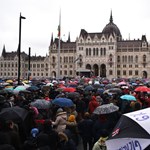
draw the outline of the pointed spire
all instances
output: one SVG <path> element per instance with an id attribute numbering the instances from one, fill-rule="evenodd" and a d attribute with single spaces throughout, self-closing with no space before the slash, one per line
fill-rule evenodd
<path id="1" fill-rule="evenodd" d="M 70 42 L 70 33 L 69 31 L 68 38 L 67 42 Z"/>
<path id="2" fill-rule="evenodd" d="M 113 23 L 112 11 L 111 9 L 110 19 L 110 23 Z"/>
<path id="3" fill-rule="evenodd" d="M 2 56 L 5 56 L 6 52 L 5 46 L 4 44 L 2 52 Z"/>
<path id="4" fill-rule="evenodd" d="M 52 32 L 51 39 L 50 45 L 52 45 L 53 41 L 53 34 Z"/>

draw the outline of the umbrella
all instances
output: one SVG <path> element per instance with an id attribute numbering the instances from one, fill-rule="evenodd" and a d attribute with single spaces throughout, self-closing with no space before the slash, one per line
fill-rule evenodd
<path id="1" fill-rule="evenodd" d="M 13 93 L 17 94 L 21 91 L 27 90 L 26 89 L 26 87 L 21 85 L 19 86 L 17 86 L 13 91 Z"/>
<path id="2" fill-rule="evenodd" d="M 6 80 L 6 83 L 13 83 L 13 81 L 11 80 Z"/>
<path id="3" fill-rule="evenodd" d="M 71 87 L 67 87 L 63 89 L 63 92 L 75 92 L 77 90 L 75 88 Z"/>
<path id="4" fill-rule="evenodd" d="M 36 86 L 31 86 L 25 89 L 31 91 L 36 91 L 40 89 Z"/>
<path id="5" fill-rule="evenodd" d="M 50 82 L 45 85 L 47 86 L 53 86 L 54 84 Z"/>
<path id="6" fill-rule="evenodd" d="M 150 126 L 149 128 L 150 120 L 150 108 L 148 108 L 140 110 L 125 114 L 122 115 L 106 142 L 107 148 L 109 150 L 113 150 L 130 149 L 136 149 L 143 150 L 150 145 Z"/>
<path id="7" fill-rule="evenodd" d="M 71 93 L 66 93 L 66 97 L 72 100 L 76 99 L 74 98 L 79 98 L 80 97 L 80 93 L 76 92 L 69 92 Z"/>
<path id="8" fill-rule="evenodd" d="M 115 105 L 112 103 L 108 104 L 104 104 L 99 106 L 95 109 L 93 113 L 98 115 L 103 114 L 109 114 L 115 112 L 119 110 L 119 107 Z"/>
<path id="9" fill-rule="evenodd" d="M 18 106 L 14 106 L 14 107 L 5 108 L 1 110 L 0 115 L 0 119 L 7 120 L 11 120 L 17 123 L 18 123 L 25 120 L 28 115 L 29 114 L 27 110 Z"/>
<path id="10" fill-rule="evenodd" d="M 111 93 L 115 93 L 118 94 L 122 93 L 122 90 L 119 88 L 110 88 L 112 89 L 108 89 L 104 91 L 104 95 L 106 92 L 107 94 Z"/>
<path id="11" fill-rule="evenodd" d="M 44 99 L 37 99 L 33 102 L 31 102 L 31 106 L 33 106 L 37 108 L 38 109 L 49 109 L 51 105 L 52 104 L 48 101 Z"/>
<path id="12" fill-rule="evenodd" d="M 110 89 L 115 87 L 117 85 L 113 84 L 109 83 L 111 84 L 107 84 L 105 87 L 105 89 Z"/>
<path id="13" fill-rule="evenodd" d="M 86 91 L 90 91 L 94 90 L 94 87 L 90 85 L 87 86 L 83 89 Z"/>
<path id="14" fill-rule="evenodd" d="M 124 96 L 123 94 L 120 98 L 123 100 L 134 101 L 136 101 L 136 100 L 135 96 L 126 94 Z"/>
<path id="15" fill-rule="evenodd" d="M 93 87 L 95 89 L 101 88 L 105 86 L 104 84 L 94 84 Z"/>
<path id="16" fill-rule="evenodd" d="M 26 90 L 26 87 L 22 85 L 18 86 L 13 90 L 16 90 L 21 91 Z"/>
<path id="17" fill-rule="evenodd" d="M 123 81 L 121 82 L 120 82 L 116 85 L 119 86 L 127 85 L 127 83 Z"/>
<path id="18" fill-rule="evenodd" d="M 13 86 L 7 86 L 6 85 L 5 90 L 7 90 L 11 92 L 13 92 L 14 88 Z"/>
<path id="19" fill-rule="evenodd" d="M 52 100 L 52 103 L 61 107 L 70 107 L 74 105 L 74 104 L 71 99 L 65 98 L 54 98 L 56 99 Z"/>
<path id="20" fill-rule="evenodd" d="M 150 88 L 149 88 L 145 86 L 140 86 L 136 88 L 135 91 L 136 92 L 150 92 Z"/>

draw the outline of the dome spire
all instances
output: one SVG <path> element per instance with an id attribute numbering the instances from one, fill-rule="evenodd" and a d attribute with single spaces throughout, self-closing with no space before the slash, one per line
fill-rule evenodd
<path id="1" fill-rule="evenodd" d="M 110 19 L 110 23 L 113 23 L 112 11 L 111 9 Z"/>

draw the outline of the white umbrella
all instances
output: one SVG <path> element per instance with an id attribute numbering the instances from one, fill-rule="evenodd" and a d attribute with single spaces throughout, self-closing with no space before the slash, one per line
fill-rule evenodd
<path id="1" fill-rule="evenodd" d="M 99 106 L 94 110 L 93 114 L 98 114 L 96 115 L 105 114 L 109 114 L 119 110 L 119 107 L 115 105 L 112 103 L 108 104 L 104 104 Z"/>
<path id="2" fill-rule="evenodd" d="M 149 146 L 150 146 L 150 108 L 146 108 L 138 111 L 130 112 L 132 113 L 123 114 L 113 130 L 108 139 L 106 142 L 107 149 L 110 150 L 126 150 L 124 149 L 133 150 L 143 150 Z"/>

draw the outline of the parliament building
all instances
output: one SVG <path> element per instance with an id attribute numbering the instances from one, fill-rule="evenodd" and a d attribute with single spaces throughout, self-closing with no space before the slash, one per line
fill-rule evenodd
<path id="1" fill-rule="evenodd" d="M 122 37 L 121 32 L 113 20 L 112 12 L 111 12 L 109 21 L 106 25 L 101 32 L 91 33 L 87 32 L 85 29 L 81 29 L 80 34 L 73 43 L 70 39 L 70 33 L 66 42 L 58 38 L 53 38 L 53 34 L 52 34 L 50 42 L 48 55 L 44 57 L 38 56 L 31 56 L 30 67 L 30 71 L 29 68 L 29 55 L 23 52 L 21 54 L 21 78 L 27 78 L 29 70 L 32 78 L 57 78 L 59 73 L 59 78 L 68 77 L 76 77 L 77 75 L 84 76 L 94 76 L 105 77 L 109 79 L 118 77 L 123 78 L 150 78 L 150 45 L 147 40 L 145 35 L 141 35 L 140 39 L 129 40 L 124 40 Z M 11 78 L 9 77 L 17 78 L 18 62 L 18 57 L 17 52 L 7 52 L 4 45 L 0 59 L 0 78 Z M 57 52 L 59 48 L 59 53 Z"/>

